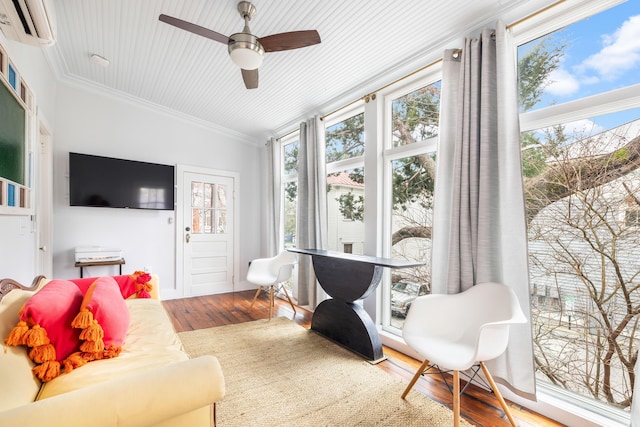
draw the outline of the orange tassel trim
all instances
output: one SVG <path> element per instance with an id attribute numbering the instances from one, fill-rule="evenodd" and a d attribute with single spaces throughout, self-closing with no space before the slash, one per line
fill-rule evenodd
<path id="1" fill-rule="evenodd" d="M 86 308 L 83 308 L 76 316 L 72 322 L 71 326 L 74 328 L 83 329 L 89 327 L 94 320 L 93 313 Z"/>
<path id="2" fill-rule="evenodd" d="M 63 362 L 64 372 L 67 373 L 71 372 L 74 369 L 80 367 L 84 365 L 89 361 L 84 358 L 81 352 L 75 352 L 68 356 Z"/>
<path id="3" fill-rule="evenodd" d="M 92 341 L 85 341 L 80 345 L 80 349 L 82 352 L 91 353 L 95 353 L 102 352 L 104 349 L 104 343 L 102 339 L 98 339 L 100 340 Z"/>
<path id="4" fill-rule="evenodd" d="M 85 327 L 80 334 L 79 339 L 87 341 L 97 341 L 102 340 L 104 336 L 104 331 L 95 318 L 91 323 L 91 324 Z"/>
<path id="5" fill-rule="evenodd" d="M 121 353 L 122 347 L 117 347 L 112 344 L 111 343 L 108 347 L 103 353 L 104 358 L 112 358 L 116 357 Z"/>
<path id="6" fill-rule="evenodd" d="M 33 324 L 32 318 L 28 318 L 24 321 L 21 321 L 14 327 L 5 341 L 5 344 L 14 346 L 23 345 L 30 347 L 29 356 L 37 365 L 32 370 L 36 376 L 43 382 L 47 382 L 60 375 L 61 368 L 59 363 L 56 359 L 56 351 L 49 338 L 45 329 L 37 324 Z"/>
<path id="7" fill-rule="evenodd" d="M 98 360 L 107 357 L 114 357 L 112 356 L 105 356 L 105 345 L 103 340 L 105 331 L 89 311 L 91 321 L 80 333 L 79 338 L 83 341 L 80 346 L 80 357 L 81 357 L 88 362 L 94 360 Z M 86 319 L 89 318 L 89 316 L 82 316 Z"/>
<path id="8" fill-rule="evenodd" d="M 35 366 L 32 370 L 36 376 L 43 382 L 48 382 L 60 375 L 61 370 L 59 361 L 52 360 L 54 361 L 47 361 L 39 365 Z"/>
<path id="9" fill-rule="evenodd" d="M 47 335 L 46 330 L 39 325 L 35 325 L 25 333 L 24 337 L 24 341 L 27 346 L 31 347 L 35 347 L 51 343 Z"/>
<path id="10" fill-rule="evenodd" d="M 142 271 L 135 271 L 130 277 L 135 281 L 136 295 L 137 298 L 150 298 L 150 292 L 153 287 L 149 282 L 151 281 L 152 277 L 149 273 L 146 273 Z"/>
<path id="11" fill-rule="evenodd" d="M 43 345 L 37 346 L 32 348 L 29 353 L 29 357 L 36 363 L 40 364 L 49 361 L 56 361 L 56 353 L 55 348 L 51 343 Z"/>
<path id="12" fill-rule="evenodd" d="M 8 336 L 5 341 L 5 345 L 14 346 L 25 345 L 25 334 L 29 331 L 29 327 L 25 321 L 20 321 L 10 332 Z"/>

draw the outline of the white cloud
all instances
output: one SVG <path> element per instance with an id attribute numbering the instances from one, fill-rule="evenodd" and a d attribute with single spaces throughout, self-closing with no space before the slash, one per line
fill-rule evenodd
<path id="1" fill-rule="evenodd" d="M 591 136 L 596 135 L 604 131 L 606 129 L 602 126 L 597 124 L 591 120 L 587 119 L 583 119 L 581 120 L 574 121 L 565 124 L 565 134 L 571 137 L 576 139 L 580 139 Z"/>
<path id="2" fill-rule="evenodd" d="M 566 70 L 562 68 L 558 68 L 550 73 L 547 79 L 548 85 L 545 90 L 546 93 L 556 96 L 567 96 L 576 93 L 580 88 L 580 84 L 574 76 Z"/>
<path id="3" fill-rule="evenodd" d="M 626 71 L 631 69 L 640 63 L 640 14 L 629 18 L 612 34 L 602 36 L 603 48 L 597 53 L 592 55 L 583 61 L 578 69 L 585 70 L 590 69 L 596 71 L 602 78 L 610 80 L 615 78 Z"/>

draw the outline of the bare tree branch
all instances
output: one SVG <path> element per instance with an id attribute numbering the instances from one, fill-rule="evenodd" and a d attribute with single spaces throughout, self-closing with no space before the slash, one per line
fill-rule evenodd
<path id="1" fill-rule="evenodd" d="M 528 224 L 545 207 L 555 202 L 571 195 L 578 189 L 582 191 L 600 186 L 613 181 L 639 168 L 640 164 L 640 137 L 636 137 L 623 147 L 609 154 L 592 158 L 571 160 L 552 165 L 541 175 L 525 180 L 524 189 L 527 211 L 527 218 Z"/>

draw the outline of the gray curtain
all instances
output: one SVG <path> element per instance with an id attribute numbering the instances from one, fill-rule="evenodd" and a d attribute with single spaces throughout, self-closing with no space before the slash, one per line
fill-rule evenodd
<path id="1" fill-rule="evenodd" d="M 326 191 L 325 143 L 318 116 L 300 124 L 300 142 L 298 154 L 298 205 L 296 235 L 296 247 L 306 249 L 327 249 Z M 316 280 L 313 270 L 310 257 L 301 255 L 298 264 L 298 285 L 294 292 L 299 305 L 308 305 L 314 308 L 326 297 Z"/>
<path id="2" fill-rule="evenodd" d="M 510 36 L 500 22 L 496 31 L 485 29 L 480 38 L 466 39 L 462 51 L 446 51 L 443 66 L 441 118 L 434 206 L 432 273 L 432 288 L 434 293 L 459 293 L 478 283 L 490 281 L 503 283 L 513 288 L 527 317 L 530 322 L 527 239 L 520 146 L 520 137 L 517 98 L 516 65 Z M 523 397 L 535 400 L 535 384 L 531 327 L 530 323 L 512 326 L 509 347 L 503 356 L 487 364 L 496 380 Z"/>
<path id="3" fill-rule="evenodd" d="M 266 202 L 267 210 L 266 214 L 267 236 L 267 254 L 263 255 L 269 257 L 274 256 L 281 250 L 282 246 L 280 229 L 282 190 L 281 183 L 282 163 L 280 145 L 274 138 L 270 138 L 266 143 L 267 151 L 267 193 Z"/>

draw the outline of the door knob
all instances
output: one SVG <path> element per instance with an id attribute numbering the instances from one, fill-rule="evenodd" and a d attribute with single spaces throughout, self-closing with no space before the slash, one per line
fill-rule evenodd
<path id="1" fill-rule="evenodd" d="M 43 252 L 46 252 L 47 251 L 47 247 L 46 246 L 43 246 L 39 247 L 39 250 Z"/>
<path id="2" fill-rule="evenodd" d="M 186 243 L 189 243 L 190 239 L 190 235 L 188 232 L 185 237 Z"/>

